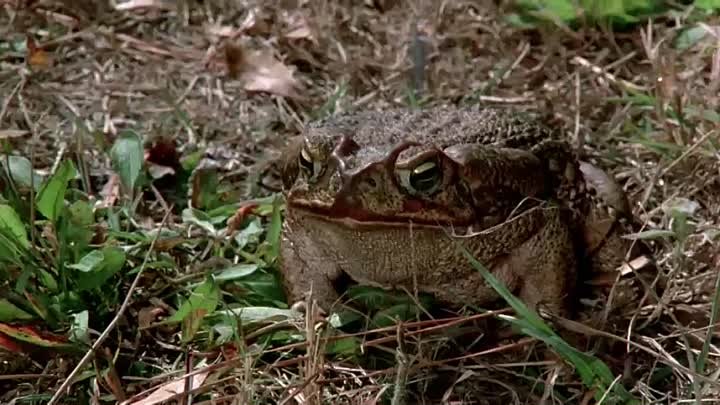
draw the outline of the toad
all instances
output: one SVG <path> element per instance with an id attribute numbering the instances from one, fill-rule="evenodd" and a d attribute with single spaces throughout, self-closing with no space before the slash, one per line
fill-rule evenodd
<path id="1" fill-rule="evenodd" d="M 424 110 L 403 109 L 342 114 L 309 124 L 300 138 L 288 150 L 282 172 L 286 208 L 280 246 L 280 269 L 285 290 L 292 303 L 302 301 L 310 290 L 322 309 L 328 310 L 339 298 L 338 281 L 346 277 L 359 284 L 433 294 L 439 300 L 450 304 L 483 306 L 500 298 L 458 248 L 462 246 L 533 309 L 542 303 L 548 311 L 564 314 L 581 265 L 588 263 L 595 270 L 615 269 L 622 261 L 630 242 L 621 238 L 617 221 L 630 210 L 622 190 L 596 168 L 580 161 L 566 140 L 533 117 L 505 108 L 439 106 Z"/>

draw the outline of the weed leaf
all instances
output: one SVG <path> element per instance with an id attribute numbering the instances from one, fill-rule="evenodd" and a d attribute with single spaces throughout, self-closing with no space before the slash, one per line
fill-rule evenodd
<path id="1" fill-rule="evenodd" d="M 32 326 L 23 326 L 0 323 L 0 333 L 4 334 L 20 341 L 43 347 L 56 347 L 54 348 L 69 347 L 64 337 L 44 332 Z"/>
<path id="2" fill-rule="evenodd" d="M 33 318 L 33 316 L 19 308 L 5 298 L 0 299 L 0 322 L 8 322 L 20 320 L 29 320 Z"/>
<path id="3" fill-rule="evenodd" d="M 291 319 L 299 320 L 302 316 L 299 312 L 289 309 L 283 309 L 271 307 L 242 307 L 228 310 L 218 311 L 216 315 L 239 317 L 243 324 L 247 324 L 255 322 L 262 322 L 277 321 Z"/>
<path id="4" fill-rule="evenodd" d="M 273 208 L 271 220 L 266 236 L 271 248 L 267 260 L 269 262 L 273 261 L 279 254 L 279 250 L 280 238 L 282 227 L 281 204 L 281 199 L 275 199 L 273 202 Z"/>
<path id="5" fill-rule="evenodd" d="M 708 11 L 715 11 L 719 9 L 720 9 L 720 0 L 698 0 L 694 2 L 695 6 L 701 9 Z"/>
<path id="6" fill-rule="evenodd" d="M 196 287 L 187 300 L 183 302 L 178 311 L 165 321 L 169 323 L 183 322 L 183 341 L 186 342 L 192 339 L 199 328 L 204 317 L 214 312 L 220 300 L 220 291 L 213 277 L 208 275 L 203 283 Z"/>
<path id="7" fill-rule="evenodd" d="M 29 249 L 30 245 L 24 225 L 18 214 L 11 206 L 4 204 L 0 204 L 0 227 L 3 234 L 7 236 L 12 236 L 13 242 L 25 249 Z"/>
<path id="8" fill-rule="evenodd" d="M 33 170 L 30 160 L 24 157 L 12 155 L 13 156 L 2 156 L 2 163 L 3 166 L 12 178 L 14 182 L 21 186 L 29 188 L 32 184 L 35 190 L 38 191 L 43 179 L 39 174 Z"/>
<path id="9" fill-rule="evenodd" d="M 500 316 L 505 320 L 516 326 L 524 333 L 542 341 L 553 349 L 575 367 L 583 382 L 587 387 L 596 389 L 596 398 L 599 399 L 604 396 L 606 392 L 612 388 L 612 395 L 605 397 L 604 404 L 620 403 L 627 404 L 635 404 L 639 403 L 621 384 L 614 384 L 613 374 L 607 365 L 600 360 L 577 350 L 566 342 L 551 329 L 535 312 L 530 309 L 518 298 L 513 295 L 502 282 L 496 278 L 478 261 L 464 247 L 460 247 L 464 255 L 486 280 L 506 301 L 514 309 L 518 316 L 517 318 L 510 316 Z"/>
<path id="10" fill-rule="evenodd" d="M 238 279 L 249 275 L 253 273 L 258 270 L 259 266 L 256 264 L 240 264 L 228 268 L 221 271 L 216 277 L 216 281 L 228 281 Z"/>
<path id="11" fill-rule="evenodd" d="M 68 267 L 79 271 L 83 273 L 77 277 L 78 288 L 82 291 L 100 287 L 107 280 L 121 269 L 125 263 L 126 257 L 125 252 L 119 248 L 115 247 L 107 247 L 100 250 L 95 250 L 90 252 L 80 259 L 78 263 L 68 265 Z"/>
<path id="12" fill-rule="evenodd" d="M 374 327 L 379 328 L 395 325 L 397 321 L 407 321 L 414 320 L 423 313 L 420 308 L 412 303 L 401 303 L 379 311 L 374 315 L 371 322 Z"/>
<path id="13" fill-rule="evenodd" d="M 69 181 L 73 179 L 76 175 L 76 170 L 71 160 L 65 160 L 60 165 L 54 174 L 46 182 L 38 193 L 37 208 L 40 213 L 48 219 L 54 222 L 58 219 L 63 207 L 65 195 Z"/>
<path id="14" fill-rule="evenodd" d="M 119 134 L 110 152 L 111 159 L 114 169 L 118 174 L 124 187 L 128 190 L 133 190 L 141 172 L 143 165 L 143 160 L 144 152 L 141 138 L 135 131 L 129 130 L 125 130 Z"/>

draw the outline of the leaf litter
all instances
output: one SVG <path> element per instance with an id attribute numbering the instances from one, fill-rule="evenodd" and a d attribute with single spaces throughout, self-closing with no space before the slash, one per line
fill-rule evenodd
<path id="1" fill-rule="evenodd" d="M 107 345 L 135 364 L 163 371 L 133 380 L 128 365 L 114 363 L 129 398 L 157 389 L 159 401 L 185 389 L 184 374 L 198 367 L 182 365 L 188 351 L 206 363 L 237 361 L 242 351 L 248 361 L 224 373 L 237 380 L 223 382 L 219 372 L 212 387 L 217 399 L 286 401 L 317 395 L 336 403 L 376 399 L 395 373 L 394 361 L 363 365 L 355 351 L 396 351 L 396 328 L 359 333 L 363 342 L 333 330 L 321 335 L 284 312 L 271 317 L 275 284 L 265 271 L 275 246 L 257 231 L 259 225 L 278 228 L 272 205 L 261 199 L 279 188 L 276 166 L 267 163 L 307 121 L 320 115 L 362 108 L 386 108 L 408 104 L 418 71 L 425 82 L 420 106 L 440 102 L 496 102 L 541 111 L 552 124 L 572 137 L 593 162 L 611 171 L 634 203 L 631 209 L 645 225 L 643 236 L 652 241 L 661 276 L 647 281 L 625 266 L 622 277 L 603 284 L 602 294 L 582 301 L 583 322 L 658 350 L 667 362 L 683 363 L 709 343 L 706 371 L 717 370 L 717 332 L 709 326 L 719 259 L 720 173 L 717 155 L 720 55 L 714 36 L 719 20 L 711 14 L 698 24 L 690 14 L 672 16 L 678 27 L 659 20 L 610 35 L 584 26 L 570 36 L 564 27 L 517 28 L 506 21 L 498 4 L 367 2 L 222 2 L 204 7 L 130 0 L 114 6 L 39 2 L 23 12 L 3 3 L 0 18 L 0 94 L 12 96 L 0 100 L 0 140 L 12 144 L 11 154 L 32 157 L 35 171 L 61 177 L 70 172 L 60 162 L 68 156 L 80 161 L 75 178 L 89 175 L 88 193 L 101 196 L 95 210 L 119 209 L 124 201 L 120 183 L 138 185 L 137 166 L 151 167 L 153 180 L 182 179 L 186 158 L 215 163 L 212 175 L 194 173 L 193 186 L 183 198 L 204 209 L 184 224 L 179 210 L 173 228 L 184 235 L 155 257 L 129 312 L 129 324 L 143 326 L 140 333 L 126 325 L 118 329 L 119 345 Z M 583 394 L 571 369 L 545 379 L 543 372 L 551 369 L 541 348 L 521 341 L 484 339 L 490 329 L 463 319 L 405 322 L 405 343 L 423 365 L 413 368 L 413 381 L 423 381 L 441 366 L 460 376 L 458 384 L 412 385 L 414 394 L 431 396 L 432 388 L 447 389 L 438 396 L 459 401 L 479 394 L 489 403 L 504 403 L 517 396 L 533 401 L 542 396 L 530 386 L 540 383 L 578 403 Z M 613 340 L 586 339 L 576 347 L 596 354 L 623 378 L 631 392 L 649 402 L 692 397 L 694 377 L 676 368 L 658 366 L 658 359 Z M 216 294 L 189 310 L 185 326 L 162 325 L 197 287 L 204 273 L 196 265 L 219 261 L 211 273 L 220 275 L 222 300 L 232 299 L 233 309 L 214 305 Z M 168 148 L 181 162 L 161 163 L 159 149 L 133 147 L 134 157 L 114 169 L 106 152 L 125 129 L 135 131 L 146 141 L 158 135 L 173 141 Z M 216 324 L 216 330 L 243 331 L 241 338 L 230 332 L 221 352 L 200 345 L 183 348 L 179 331 L 209 339 L 198 323 L 209 309 L 227 322 Z M 62 360 L 46 363 L 54 377 L 38 380 L 35 386 L 3 385 L 1 401 L 36 392 L 53 392 L 69 371 Z M 140 230 L 157 225 L 167 190 L 156 193 L 143 193 L 137 213 Z M 128 260 L 136 264 L 145 239 L 108 222 L 107 229 L 126 237 Z M 19 354 L 7 369 L 26 373 L 46 371 Z M 47 192 L 40 198 L 47 217 L 55 217 L 62 201 Z M 318 355 L 321 345 L 331 343 L 351 354 L 338 359 Z M 412 46 L 419 31 L 428 43 L 425 59 L 419 59 Z M 58 234 L 49 224 L 43 230 L 48 245 L 59 245 Z M 449 362 L 442 356 L 456 350 L 468 355 Z M 243 309 L 260 320 L 243 325 Z M 77 381 L 71 395 L 88 386 Z M 17 220 L 5 218 L 18 235 Z M 162 295 L 168 308 L 152 300 Z M 706 385 L 708 398 L 717 387 Z M 459 335 L 433 334 L 438 329 Z M 195 284 L 181 283 L 188 276 Z"/>

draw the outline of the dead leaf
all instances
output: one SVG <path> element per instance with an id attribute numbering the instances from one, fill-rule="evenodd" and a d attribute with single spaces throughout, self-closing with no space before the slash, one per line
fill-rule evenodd
<path id="1" fill-rule="evenodd" d="M 227 222 L 227 234 L 230 235 L 237 231 L 246 218 L 253 214 L 258 205 L 257 203 L 248 203 L 238 208 L 236 212 Z"/>
<path id="2" fill-rule="evenodd" d="M 626 263 L 623 263 L 617 270 L 624 276 L 630 274 L 639 270 L 651 264 L 652 260 L 647 256 L 643 255 L 633 259 Z"/>
<path id="3" fill-rule="evenodd" d="M 112 173 L 107 183 L 105 184 L 99 194 L 103 197 L 103 201 L 98 204 L 100 208 L 106 208 L 114 206 L 119 196 L 119 189 L 120 179 L 118 174 Z"/>
<path id="4" fill-rule="evenodd" d="M 151 405 L 158 404 L 179 393 L 184 392 L 185 384 L 185 376 L 182 376 L 159 387 L 151 394 L 143 399 L 135 401 L 131 398 L 130 400 L 122 402 L 121 405 Z M 203 384 L 209 373 L 209 371 L 205 371 L 192 376 L 192 381 L 190 389 L 195 389 L 199 387 Z"/>
<path id="5" fill-rule="evenodd" d="M 22 353 L 23 349 L 21 345 L 17 342 L 8 336 L 0 332 L 0 348 L 8 351 L 12 353 Z"/>
<path id="6" fill-rule="evenodd" d="M 237 29 L 232 26 L 222 25 L 211 25 L 206 28 L 206 30 L 209 35 L 221 37 L 229 37 L 234 36 L 237 31 Z"/>
<path id="7" fill-rule="evenodd" d="M 284 13 L 283 17 L 287 26 L 287 30 L 284 34 L 284 37 L 292 39 L 308 39 L 315 42 L 314 36 L 307 19 L 303 13 L 297 11 L 292 13 Z"/>
<path id="8" fill-rule="evenodd" d="M 156 242 L 155 248 L 157 251 L 164 252 L 169 251 L 179 245 L 187 241 L 187 239 L 183 237 L 168 237 L 166 238 L 159 238 Z"/>
<path id="9" fill-rule="evenodd" d="M 156 9 L 171 10 L 173 5 L 169 3 L 162 0 L 130 0 L 125 2 L 119 3 L 115 5 L 115 9 L 119 11 L 128 11 L 138 9 Z"/>
<path id="10" fill-rule="evenodd" d="M 31 133 L 28 131 L 22 130 L 18 130 L 8 129 L 6 130 L 0 130 L 0 139 L 11 139 L 20 138 L 29 134 Z"/>
<path id="11" fill-rule="evenodd" d="M 169 168 L 174 172 L 181 168 L 180 156 L 175 141 L 169 137 L 159 137 L 153 141 L 150 147 L 145 150 L 144 158 L 146 162 L 152 164 Z"/>
<path id="12" fill-rule="evenodd" d="M 149 306 L 147 307 L 141 308 L 138 314 L 138 325 L 140 329 L 146 329 L 150 327 L 159 316 L 165 314 L 166 310 L 161 307 Z"/>
<path id="13" fill-rule="evenodd" d="M 211 25 L 206 28 L 208 34 L 220 37 L 228 38 L 234 40 L 245 34 L 252 36 L 264 35 L 270 33 L 270 26 L 265 19 L 258 18 L 258 11 L 252 8 L 241 23 L 239 27 L 224 25 Z"/>
<path id="14" fill-rule="evenodd" d="M 53 61 L 51 55 L 37 45 L 37 44 L 31 36 L 26 36 L 27 57 L 26 55 L 27 64 L 32 68 L 39 70 L 45 70 L 53 66 Z"/>
<path id="15" fill-rule="evenodd" d="M 227 65 L 228 71 L 229 76 L 234 79 L 238 78 L 243 67 L 245 62 L 243 49 L 237 45 L 228 43 L 225 47 L 225 61 Z"/>
<path id="16" fill-rule="evenodd" d="M 170 167 L 166 166 L 159 165 L 152 163 L 148 163 L 148 171 L 151 177 L 155 180 L 159 179 L 166 176 L 171 176 L 176 173 L 174 169 Z"/>
<path id="17" fill-rule="evenodd" d="M 54 347 L 61 348 L 69 347 L 67 340 L 64 336 L 52 334 L 41 330 L 31 325 L 13 325 L 4 323 L 0 323 L 0 333 L 8 336 L 21 342 L 25 342 L 33 345 L 48 348 Z"/>
<path id="18" fill-rule="evenodd" d="M 297 97 L 297 92 L 298 82 L 293 76 L 293 71 L 267 51 L 255 51 L 247 56 L 243 71 L 240 78 L 243 82 L 243 87 L 246 91 L 253 92 L 265 92 L 279 95 L 287 97 Z"/>
<path id="19" fill-rule="evenodd" d="M 260 12 L 258 8 L 249 10 L 248 14 L 239 27 L 238 31 L 235 35 L 236 37 L 243 33 L 253 36 L 265 35 L 270 33 L 270 25 L 267 20 L 267 19 L 260 15 Z"/>

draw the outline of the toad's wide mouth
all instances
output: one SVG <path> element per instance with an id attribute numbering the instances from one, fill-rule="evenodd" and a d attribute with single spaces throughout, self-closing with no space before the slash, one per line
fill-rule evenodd
<path id="1" fill-rule="evenodd" d="M 425 218 L 421 216 L 401 215 L 384 215 L 357 208 L 341 208 L 324 205 L 310 205 L 294 203 L 288 203 L 292 210 L 304 216 L 319 220 L 338 224 L 352 228 L 400 228 L 417 227 L 439 229 L 455 228 L 464 229 L 470 228 L 476 222 L 470 218 L 454 218 L 448 215 L 440 215 L 432 219 Z"/>

